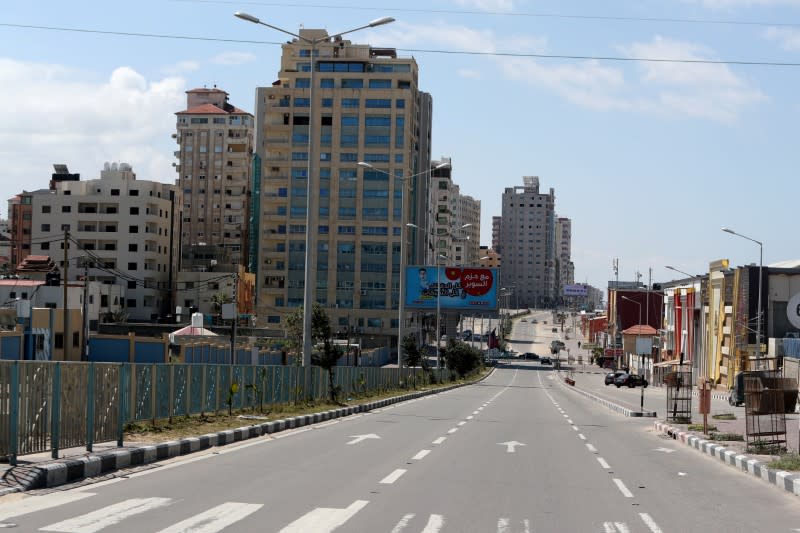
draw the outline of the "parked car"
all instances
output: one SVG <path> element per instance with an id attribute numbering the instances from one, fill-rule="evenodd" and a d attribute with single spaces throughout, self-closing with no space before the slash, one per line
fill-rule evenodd
<path id="1" fill-rule="evenodd" d="M 615 384 L 615 381 L 617 377 L 623 374 L 628 374 L 624 371 L 613 371 L 615 372 L 610 372 L 605 375 L 605 379 L 604 381 L 606 386 L 613 384 Z"/>
<path id="2" fill-rule="evenodd" d="M 647 387 L 648 383 L 646 379 L 642 376 L 635 374 L 631 374 L 625 373 L 615 378 L 614 385 L 618 388 L 625 385 L 631 388 L 638 386 Z"/>
<path id="3" fill-rule="evenodd" d="M 522 358 L 528 360 L 538 360 L 540 359 L 539 355 L 536 354 L 531 352 L 527 352 L 523 354 Z"/>
<path id="4" fill-rule="evenodd" d="M 540 361 L 540 364 L 545 365 L 552 365 L 552 362 L 550 358 L 548 357 L 542 357 Z"/>

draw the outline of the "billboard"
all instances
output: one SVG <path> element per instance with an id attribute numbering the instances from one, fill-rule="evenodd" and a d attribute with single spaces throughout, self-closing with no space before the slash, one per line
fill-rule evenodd
<path id="1" fill-rule="evenodd" d="M 574 285 L 565 285 L 563 288 L 563 296 L 572 296 L 585 297 L 588 293 L 586 285 L 572 284 Z"/>
<path id="2" fill-rule="evenodd" d="M 497 298 L 498 268 L 464 267 L 408 266 L 405 273 L 404 303 L 407 308 L 424 309 L 437 309 L 437 302 L 441 309 L 482 310 L 497 310 Z"/>

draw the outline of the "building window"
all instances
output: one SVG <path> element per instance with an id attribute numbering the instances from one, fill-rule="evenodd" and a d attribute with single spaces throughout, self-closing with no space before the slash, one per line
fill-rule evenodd
<path id="1" fill-rule="evenodd" d="M 139 213 L 139 207 L 130 207 L 130 214 L 133 215 L 138 215 Z"/>
<path id="2" fill-rule="evenodd" d="M 41 210 L 42 213 L 51 213 L 51 206 L 49 205 L 42 205 Z"/>
<path id="3" fill-rule="evenodd" d="M 130 298 L 126 300 L 126 307 L 131 308 L 136 308 L 137 306 L 137 300 L 134 298 Z"/>
<path id="4" fill-rule="evenodd" d="M 129 252 L 137 252 L 138 250 L 138 244 L 134 243 L 129 243 L 129 247 L 128 245 Z"/>
<path id="5" fill-rule="evenodd" d="M 120 194 L 120 190 L 118 189 L 111 189 L 110 193 L 112 197 L 113 196 L 119 196 Z"/>
<path id="6" fill-rule="evenodd" d="M 137 190 L 130 190 L 129 192 L 129 196 L 137 196 L 139 195 L 139 191 Z"/>
<path id="7" fill-rule="evenodd" d="M 63 205 L 61 210 L 63 213 L 67 213 L 71 212 L 71 206 L 67 205 L 64 206 Z"/>
<path id="8" fill-rule="evenodd" d="M 128 265 L 128 270 L 134 271 L 137 270 L 137 263 L 135 262 L 129 262 Z"/>
<path id="9" fill-rule="evenodd" d="M 138 226 L 134 225 L 130 225 L 132 226 L 129 226 L 129 233 L 138 233 Z"/>
<path id="10" fill-rule="evenodd" d="M 41 231 L 44 232 L 49 232 L 50 230 L 50 224 L 42 224 L 41 227 Z"/>
<path id="11" fill-rule="evenodd" d="M 49 250 L 50 248 L 50 243 L 48 242 L 44 242 L 42 243 L 41 244 L 41 250 Z"/>

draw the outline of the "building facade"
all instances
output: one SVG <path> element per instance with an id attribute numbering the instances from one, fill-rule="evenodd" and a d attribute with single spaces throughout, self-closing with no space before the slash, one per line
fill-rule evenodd
<path id="1" fill-rule="evenodd" d="M 557 279 L 556 283 L 557 289 L 557 296 L 564 298 L 564 286 L 574 284 L 574 264 L 571 259 L 571 219 L 564 217 L 556 217 L 556 237 Z"/>
<path id="2" fill-rule="evenodd" d="M 514 286 L 520 307 L 548 307 L 556 304 L 557 263 L 555 241 L 556 233 L 554 188 L 550 188 L 548 193 L 540 192 L 539 178 L 528 176 L 522 178 L 525 185 L 506 188 L 502 196 L 502 222 L 500 226 L 500 251 L 502 255 L 501 284 L 506 287 Z"/>
<path id="3" fill-rule="evenodd" d="M 31 254 L 49 256 L 59 267 L 62 277 L 72 281 L 88 274 L 88 279 L 110 284 L 122 285 L 125 289 L 124 309 L 130 320 L 149 321 L 174 312 L 173 291 L 179 236 L 179 199 L 174 186 L 158 182 L 138 180 L 130 165 L 123 163 L 106 164 L 98 179 L 82 181 L 60 181 L 53 188 L 29 193 L 31 214 Z"/>
<path id="4" fill-rule="evenodd" d="M 230 104 L 226 92 L 215 87 L 187 90 L 187 109 L 177 113 L 177 133 L 173 135 L 180 148 L 174 152 L 179 161 L 175 166 L 178 176 L 176 185 L 183 192 L 181 243 L 186 246 L 201 245 L 223 247 L 235 264 L 243 264 L 247 259 L 249 219 L 249 202 L 251 182 L 254 122 L 251 114 Z"/>
<path id="5" fill-rule="evenodd" d="M 468 195 L 461 194 L 459 185 L 453 183 L 453 202 L 452 206 L 455 232 L 451 253 L 457 264 L 468 266 L 477 265 L 480 258 L 480 226 L 481 202 Z"/>
<path id="6" fill-rule="evenodd" d="M 415 59 L 397 57 L 396 50 L 355 44 L 318 29 L 300 29 L 301 37 L 319 41 L 314 59 L 315 101 L 311 102 L 311 46 L 297 38 L 282 46 L 281 69 L 273 85 L 256 90 L 255 175 L 259 183 L 260 198 L 256 223 L 258 240 L 254 248 L 259 323 L 280 328 L 285 315 L 304 303 L 306 230 L 317 232 L 315 300 L 327 309 L 334 329 L 349 327 L 364 334 L 382 335 L 397 330 L 398 318 L 401 236 L 406 222 L 423 228 L 424 202 L 430 161 L 431 99 L 418 90 L 418 68 Z M 306 229 L 309 169 L 318 175 L 319 185 L 314 203 L 318 204 L 318 227 Z M 404 247 L 408 259 L 419 257 L 423 240 L 418 232 L 408 231 L 411 246 Z M 310 131 L 313 127 L 315 146 L 309 150 Z M 312 116 L 319 117 L 319 123 L 312 124 Z M 309 151 L 316 154 L 309 162 Z"/>

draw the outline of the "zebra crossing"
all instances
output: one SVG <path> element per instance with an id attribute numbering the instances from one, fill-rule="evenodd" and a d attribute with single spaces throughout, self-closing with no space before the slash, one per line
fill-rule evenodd
<path id="1" fill-rule="evenodd" d="M 262 510 L 268 511 L 262 503 L 226 502 L 190 516 L 180 516 L 181 499 L 165 497 L 147 497 L 131 498 L 42 526 L 37 529 L 25 529 L 31 526 L 31 518 L 38 522 L 59 506 L 74 503 L 96 495 L 88 492 L 71 492 L 55 498 L 51 495 L 32 497 L 0 506 L 0 527 L 13 527 L 19 531 L 36 531 L 62 533 L 138 532 L 143 530 L 137 518 L 153 512 L 173 508 L 176 523 L 160 525 L 156 533 L 215 533 L 226 530 L 243 531 L 240 521 Z M 356 518 L 358 513 L 369 505 L 368 500 L 356 500 L 348 506 L 341 508 L 316 507 L 287 524 L 272 524 L 268 516 L 259 523 L 259 530 L 283 533 L 299 533 L 303 532 L 328 533 L 340 528 L 344 531 L 361 529 Z M 399 517 L 386 514 L 386 524 L 377 530 L 389 533 L 437 533 L 450 531 L 447 517 L 440 514 L 428 514 L 406 513 Z M 533 520 L 527 518 L 519 519 L 500 517 L 495 522 L 487 523 L 487 531 L 496 528 L 496 533 L 532 533 L 536 530 Z M 593 531 L 608 533 L 627 533 L 632 531 L 625 522 L 600 522 Z M 452 531 L 457 531 L 459 527 L 452 523 Z M 650 516 L 642 516 L 646 524 Z"/>

